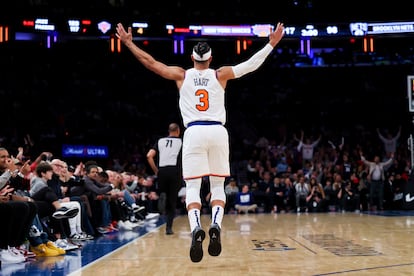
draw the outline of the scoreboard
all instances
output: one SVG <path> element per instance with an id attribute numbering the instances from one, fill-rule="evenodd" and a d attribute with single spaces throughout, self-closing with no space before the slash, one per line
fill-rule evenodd
<path id="1" fill-rule="evenodd" d="M 381 23 L 377 22 L 372 23 L 366 22 L 351 22 L 347 23 L 312 23 L 301 25 L 295 25 L 285 24 L 285 38 L 309 39 L 312 38 L 328 38 L 357 37 L 383 35 L 391 34 L 392 35 L 399 34 L 410 35 L 414 34 L 414 22 L 385 22 Z M 195 25 L 177 26 L 173 24 L 167 24 L 163 26 L 153 25 L 149 22 L 133 21 L 128 24 L 124 23 L 125 26 L 132 26 L 134 33 L 134 37 L 144 36 L 151 37 L 164 37 L 170 35 L 177 35 L 183 37 L 266 37 L 274 29 L 275 25 L 270 23 L 258 24 L 226 25 Z M 72 36 L 73 39 L 89 36 L 98 38 L 110 36 L 115 33 L 115 27 L 118 22 L 107 18 L 57 18 L 38 17 L 40 18 L 25 19 L 21 20 L 15 28 L 17 40 L 25 35 L 18 35 L 21 33 L 26 33 L 41 32 L 56 35 Z"/>

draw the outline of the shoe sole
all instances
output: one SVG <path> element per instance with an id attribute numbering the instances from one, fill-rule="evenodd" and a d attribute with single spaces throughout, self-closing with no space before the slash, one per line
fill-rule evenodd
<path id="1" fill-rule="evenodd" d="M 64 248 L 61 249 L 64 249 L 67 253 L 69 251 L 73 251 L 81 248 L 79 247 L 81 246 L 72 245 L 74 246 L 68 246 Z"/>
<path id="2" fill-rule="evenodd" d="M 89 239 L 85 238 L 68 238 L 72 241 L 76 241 L 74 242 L 79 241 L 85 241 Z"/>
<path id="3" fill-rule="evenodd" d="M 190 257 L 193 263 L 194 262 L 199 262 L 202 260 L 203 256 L 203 254 L 202 243 L 205 238 L 205 234 L 204 230 L 200 229 L 198 229 L 193 236 L 192 244 L 190 250 Z"/>
<path id="4" fill-rule="evenodd" d="M 73 218 L 74 217 L 78 214 L 79 210 L 77 209 L 73 209 L 68 211 L 64 214 L 53 214 L 53 217 L 57 219 L 69 218 Z"/>
<path id="5" fill-rule="evenodd" d="M 213 227 L 209 229 L 210 242 L 209 244 L 208 251 L 211 256 L 216 256 L 220 255 L 221 251 L 222 247 L 221 249 L 220 230 L 218 229 L 219 228 Z"/>
<path id="6" fill-rule="evenodd" d="M 133 210 L 134 214 L 135 213 L 139 212 L 145 209 L 145 207 L 141 206 L 141 207 L 134 209 Z"/>
<path id="7" fill-rule="evenodd" d="M 67 252 L 69 251 L 73 251 L 81 248 L 81 245 L 76 243 L 74 241 L 72 242 L 67 242 L 69 243 L 65 246 L 56 246 L 59 247 Z"/>
<path id="8" fill-rule="evenodd" d="M 36 256 L 39 257 L 54 257 L 62 255 L 62 253 L 61 255 L 58 251 L 54 250 L 53 249 L 53 253 L 49 253 L 51 252 L 47 253 L 41 252 L 36 253 Z"/>

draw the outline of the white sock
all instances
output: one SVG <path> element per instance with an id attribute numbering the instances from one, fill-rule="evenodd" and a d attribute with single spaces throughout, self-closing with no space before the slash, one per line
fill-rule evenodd
<path id="1" fill-rule="evenodd" d="M 214 223 L 218 224 L 221 229 L 221 226 L 224 214 L 224 208 L 219 205 L 217 205 L 212 207 L 212 213 L 211 211 L 212 216 L 211 218 L 212 222 L 210 223 L 214 224 Z"/>
<path id="2" fill-rule="evenodd" d="M 202 227 L 201 226 L 201 223 L 200 210 L 196 209 L 192 209 L 188 211 L 188 218 L 190 226 L 191 232 L 198 226 Z"/>
<path id="3" fill-rule="evenodd" d="M 133 208 L 137 207 L 137 204 L 136 203 L 132 203 L 131 206 Z"/>

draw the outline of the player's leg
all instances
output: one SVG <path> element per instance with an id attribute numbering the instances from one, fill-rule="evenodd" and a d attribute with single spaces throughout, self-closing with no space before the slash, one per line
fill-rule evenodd
<path id="1" fill-rule="evenodd" d="M 230 175 L 228 132 L 223 126 L 212 126 L 210 132 L 211 134 L 209 142 L 209 163 L 211 175 L 210 177 L 211 205 L 212 210 L 211 211 L 212 215 L 211 219 L 211 223 L 209 231 L 210 241 L 208 249 L 210 256 L 218 256 L 221 252 L 221 228 L 225 210 L 226 196 L 224 190 L 225 177 Z"/>

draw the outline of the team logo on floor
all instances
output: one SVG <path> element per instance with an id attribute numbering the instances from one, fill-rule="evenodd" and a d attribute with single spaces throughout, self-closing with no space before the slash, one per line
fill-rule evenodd
<path id="1" fill-rule="evenodd" d="M 382 253 L 375 250 L 371 247 L 368 247 L 357 244 L 350 240 L 346 240 L 336 237 L 331 234 L 321 234 L 319 235 L 303 235 L 302 237 L 309 241 L 334 254 L 340 256 L 373 256 L 382 255 Z"/>
<path id="2" fill-rule="evenodd" d="M 289 247 L 289 246 L 278 239 L 266 239 L 262 240 L 252 240 L 252 242 L 254 246 L 253 250 L 264 251 L 278 251 L 295 250 L 295 248 Z"/>

